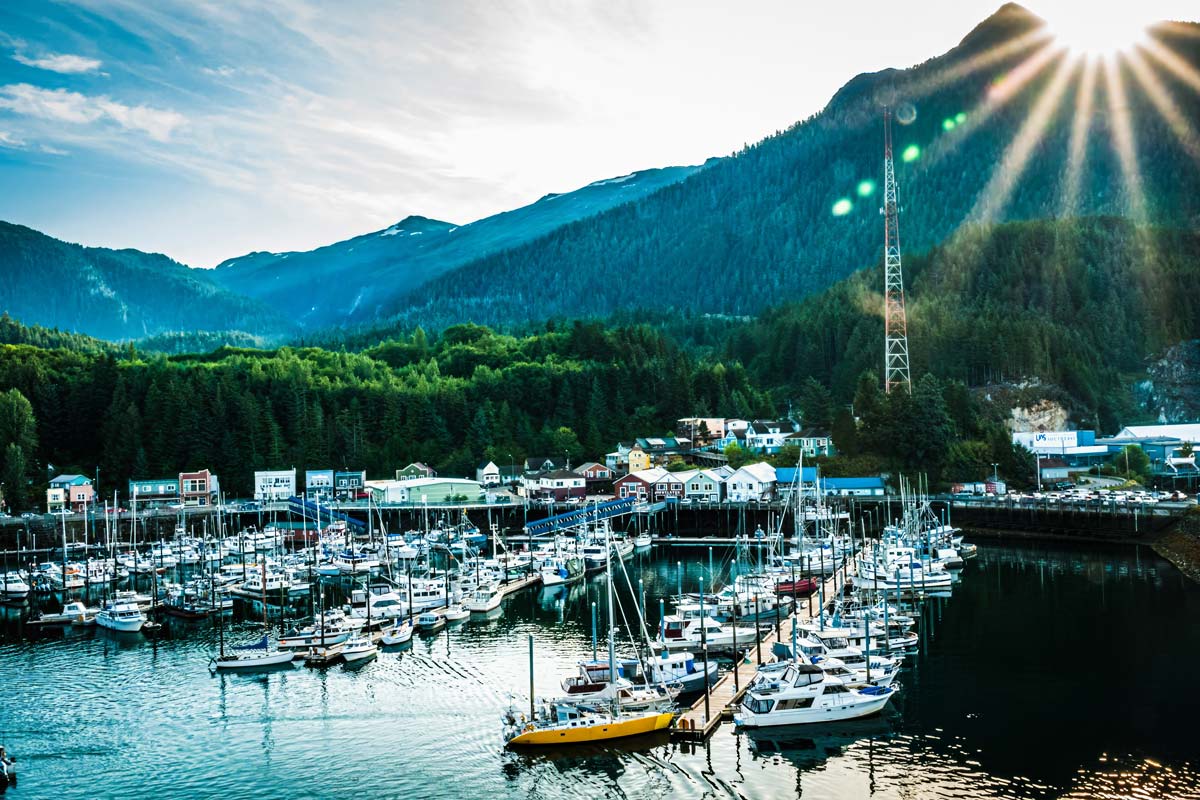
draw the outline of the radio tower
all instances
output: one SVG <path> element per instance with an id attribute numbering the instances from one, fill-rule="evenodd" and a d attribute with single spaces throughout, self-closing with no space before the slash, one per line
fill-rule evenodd
<path id="1" fill-rule="evenodd" d="M 885 391 L 890 394 L 894 387 L 902 387 L 911 393 L 911 384 L 906 326 L 906 317 L 898 225 L 897 187 L 894 172 L 891 133 L 891 110 L 885 106 L 884 113 L 885 151 L 884 168 L 884 207 L 880 210 L 885 218 L 884 306 L 885 324 Z"/>

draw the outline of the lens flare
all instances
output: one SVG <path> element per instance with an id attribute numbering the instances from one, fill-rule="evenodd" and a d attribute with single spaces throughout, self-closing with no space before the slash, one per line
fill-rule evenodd
<path id="1" fill-rule="evenodd" d="M 834 203 L 832 207 L 832 214 L 838 217 L 848 215 L 853 208 L 853 204 L 851 200 L 847 198 L 841 198 Z"/>
<path id="2" fill-rule="evenodd" d="M 953 130 L 957 126 L 955 120 L 951 118 L 943 119 L 942 127 L 944 131 L 949 131 Z"/>
<path id="3" fill-rule="evenodd" d="M 903 150 L 901 157 L 903 162 L 910 163 L 918 159 L 921 154 L 921 150 L 919 146 L 915 144 L 911 144 Z"/>
<path id="4" fill-rule="evenodd" d="M 868 197 L 874 194 L 876 187 L 874 180 L 867 179 L 860 182 L 857 187 L 857 194 L 861 197 Z"/>
<path id="5" fill-rule="evenodd" d="M 1090 4 L 1081 6 L 1079 14 L 1073 17 L 1051 22 L 1050 27 L 1054 34 L 1056 41 L 1072 52 L 1093 56 L 1106 56 L 1131 49 L 1146 37 L 1149 22 L 1133 3 L 1112 3 L 1105 5 L 1102 9 Z"/>

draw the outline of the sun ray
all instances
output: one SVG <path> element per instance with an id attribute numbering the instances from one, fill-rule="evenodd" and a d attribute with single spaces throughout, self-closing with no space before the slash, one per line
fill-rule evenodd
<path id="1" fill-rule="evenodd" d="M 938 139 L 930 145 L 923 160 L 924 167 L 931 167 L 954 152 L 965 139 L 984 126 L 993 115 L 1018 94 L 1057 56 L 1062 55 L 1063 49 L 1049 41 L 990 87 L 984 100 L 967 113 L 966 121 L 955 128 L 955 135 Z"/>
<path id="2" fill-rule="evenodd" d="M 1059 110 L 1061 100 L 1078 63 L 1074 59 L 1063 57 L 1012 141 L 1007 148 L 999 165 L 992 173 L 992 177 L 978 197 L 967 218 L 986 223 L 995 220 L 1001 213 L 1035 149 L 1042 140 L 1052 116 Z"/>
<path id="3" fill-rule="evenodd" d="M 1136 143 L 1131 122 L 1130 107 L 1116 58 L 1108 58 L 1103 60 L 1109 116 L 1112 122 L 1113 144 L 1118 157 L 1125 189 L 1130 208 L 1130 215 L 1135 223 L 1144 223 L 1147 218 L 1145 193 L 1137 157 Z"/>
<path id="4" fill-rule="evenodd" d="M 1161 42 L 1152 38 L 1142 45 L 1142 49 L 1149 53 L 1154 59 L 1197 92 L 1200 93 L 1200 73 L 1190 64 Z"/>
<path id="5" fill-rule="evenodd" d="M 1087 58 L 1083 62 L 1083 71 L 1077 91 L 1075 108 L 1070 136 L 1068 162 L 1066 168 L 1063 202 L 1063 216 L 1073 216 L 1078 213 L 1078 204 L 1081 187 L 1083 169 L 1094 102 L 1097 72 L 1097 59 Z"/>
<path id="6" fill-rule="evenodd" d="M 908 99 L 916 100 L 932 94 L 944 87 L 972 74 L 1033 48 L 1039 44 L 1044 44 L 1053 36 L 1047 28 L 1043 26 L 1029 31 L 968 58 L 905 87 L 904 91 Z"/>
<path id="7" fill-rule="evenodd" d="M 1200 143 L 1195 130 L 1179 110 L 1170 93 L 1139 52 L 1135 51 L 1128 54 L 1127 60 L 1136 79 L 1167 124 L 1187 154 L 1195 161 L 1200 162 Z"/>

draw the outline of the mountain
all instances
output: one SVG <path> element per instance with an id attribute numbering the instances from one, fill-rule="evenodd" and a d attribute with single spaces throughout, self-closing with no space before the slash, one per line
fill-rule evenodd
<path id="1" fill-rule="evenodd" d="M 23 226 L 0 222 L 0 310 L 26 324 L 50 327 L 112 340 L 131 339 L 179 330 L 242 331 L 257 334 L 282 335 L 291 329 L 283 317 L 258 301 L 229 292 L 213 283 L 206 273 L 189 268 L 162 255 L 137 251 L 87 247 L 64 242 Z"/>
<path id="2" fill-rule="evenodd" d="M 685 179 L 703 167 L 679 166 L 647 170 L 596 182 L 569 193 L 548 195 L 530 205 L 464 225 L 411 216 L 385 229 L 306 252 L 270 253 L 257 252 L 222 262 L 212 273 L 213 280 L 231 291 L 266 302 L 309 327 L 372 320 L 404 294 L 457 267 L 528 242 L 562 226 L 637 199 Z"/>
<path id="3" fill-rule="evenodd" d="M 1156 38 L 1176 56 L 1182 78 L 1147 52 L 1117 61 L 1118 92 L 1103 68 L 1092 74 L 1094 101 L 1090 113 L 1077 112 L 1087 67 L 1050 41 L 1041 19 L 1010 3 L 980 25 L 949 53 L 909 69 L 859 75 L 847 83 L 819 114 L 653 194 L 558 229 L 533 242 L 475 261 L 413 290 L 385 314 L 398 327 L 436 328 L 464 319 L 503 326 L 555 316 L 606 315 L 625 308 L 747 314 L 821 290 L 842 277 L 881 260 L 882 109 L 885 102 L 895 109 L 894 141 L 901 213 L 900 234 L 906 253 L 921 252 L 944 241 L 967 224 L 1086 215 L 1125 216 L 1167 226 L 1200 226 L 1200 174 L 1194 130 L 1200 128 L 1200 94 L 1188 82 L 1187 66 L 1200 64 L 1200 25 L 1176 24 L 1155 29 Z M 1147 73 L 1161 94 L 1142 89 Z M 1160 108 L 1163 94 L 1174 110 Z"/>
<path id="4" fill-rule="evenodd" d="M 1140 413 L 1132 404 L 1134 384 L 1144 380 L 1151 365 L 1178 343 L 1200 338 L 1200 312 L 1192 301 L 1200 276 L 1200 231 L 1138 226 L 1122 218 L 1102 217 L 967 226 L 943 245 L 907 261 L 907 312 L 912 376 L 930 373 L 971 386 L 1040 385 L 1057 387 L 1057 398 L 1072 408 L 1079 423 L 1114 431 Z M 728 325 L 706 339 L 726 360 L 743 362 L 757 384 L 773 388 L 780 397 L 799 398 L 810 378 L 828 387 L 837 401 L 850 403 L 863 370 L 882 371 L 883 324 L 879 311 L 882 268 L 863 270 L 802 301 L 769 310 L 750 322 Z"/>

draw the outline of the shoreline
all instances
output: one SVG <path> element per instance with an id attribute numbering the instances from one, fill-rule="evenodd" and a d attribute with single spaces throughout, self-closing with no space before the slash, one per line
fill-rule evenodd
<path id="1" fill-rule="evenodd" d="M 1193 511 L 1184 517 L 1168 531 L 1149 543 L 1155 552 L 1172 563 L 1186 576 L 1196 582 L 1200 583 L 1200 512 Z"/>

